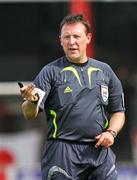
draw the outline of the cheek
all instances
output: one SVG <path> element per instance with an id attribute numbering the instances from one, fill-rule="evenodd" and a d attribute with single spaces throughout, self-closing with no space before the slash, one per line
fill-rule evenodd
<path id="1" fill-rule="evenodd" d="M 62 49 L 63 49 L 66 54 L 67 51 L 67 45 L 63 42 L 61 42 Z"/>
<path id="2" fill-rule="evenodd" d="M 65 41 L 61 41 L 61 45 L 62 47 L 66 47 L 67 43 Z"/>
<path id="3" fill-rule="evenodd" d="M 86 47 L 87 43 L 85 39 L 83 42 L 82 40 L 79 44 L 80 47 Z"/>

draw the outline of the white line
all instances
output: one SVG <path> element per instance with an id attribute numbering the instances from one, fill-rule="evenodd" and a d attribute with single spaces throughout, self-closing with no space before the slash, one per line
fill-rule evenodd
<path id="1" fill-rule="evenodd" d="M 18 87 L 18 82 L 0 82 L 0 96 L 9 95 L 19 95 L 20 94 L 19 85 Z M 23 82 L 24 85 L 30 83 L 28 82 Z"/>

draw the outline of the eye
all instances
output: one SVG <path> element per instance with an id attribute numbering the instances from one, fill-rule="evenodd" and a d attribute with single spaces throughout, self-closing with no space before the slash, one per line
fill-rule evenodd
<path id="1" fill-rule="evenodd" d="M 82 36 L 78 35 L 74 35 L 75 40 L 76 39 L 78 39 Z"/>
<path id="2" fill-rule="evenodd" d="M 66 35 L 62 38 L 65 39 L 69 39 L 71 37 L 68 35 Z"/>

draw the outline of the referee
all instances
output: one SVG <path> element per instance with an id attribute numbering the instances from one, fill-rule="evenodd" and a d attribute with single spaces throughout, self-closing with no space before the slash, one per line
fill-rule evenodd
<path id="1" fill-rule="evenodd" d="M 86 54 L 86 46 L 90 43 L 92 35 L 91 32 L 90 25 L 82 14 L 67 15 L 61 22 L 60 27 L 60 42 L 65 54 L 64 56 L 55 60 L 42 68 L 42 69 L 36 77 L 34 82 L 20 88 L 21 95 L 25 100 L 22 105 L 23 112 L 26 119 L 34 119 L 40 111 L 45 111 L 47 116 L 48 128 L 47 143 L 44 149 L 42 161 L 42 179 L 45 180 L 117 180 L 117 173 L 115 165 L 115 155 L 111 149 L 110 146 L 114 144 L 115 138 L 124 125 L 125 119 L 125 110 L 123 96 L 123 91 L 121 83 L 109 65 L 89 57 Z"/>

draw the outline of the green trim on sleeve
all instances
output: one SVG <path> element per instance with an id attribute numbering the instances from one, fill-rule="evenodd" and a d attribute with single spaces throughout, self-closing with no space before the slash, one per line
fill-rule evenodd
<path id="1" fill-rule="evenodd" d="M 109 124 L 109 121 L 107 119 L 104 126 L 105 130 L 108 126 Z"/>
<path id="2" fill-rule="evenodd" d="M 54 110 L 50 110 L 50 114 L 53 115 L 54 119 L 53 117 L 53 123 L 54 129 L 53 138 L 56 139 L 57 134 L 56 136 L 57 133 L 57 129 L 56 116 L 56 112 Z"/>

